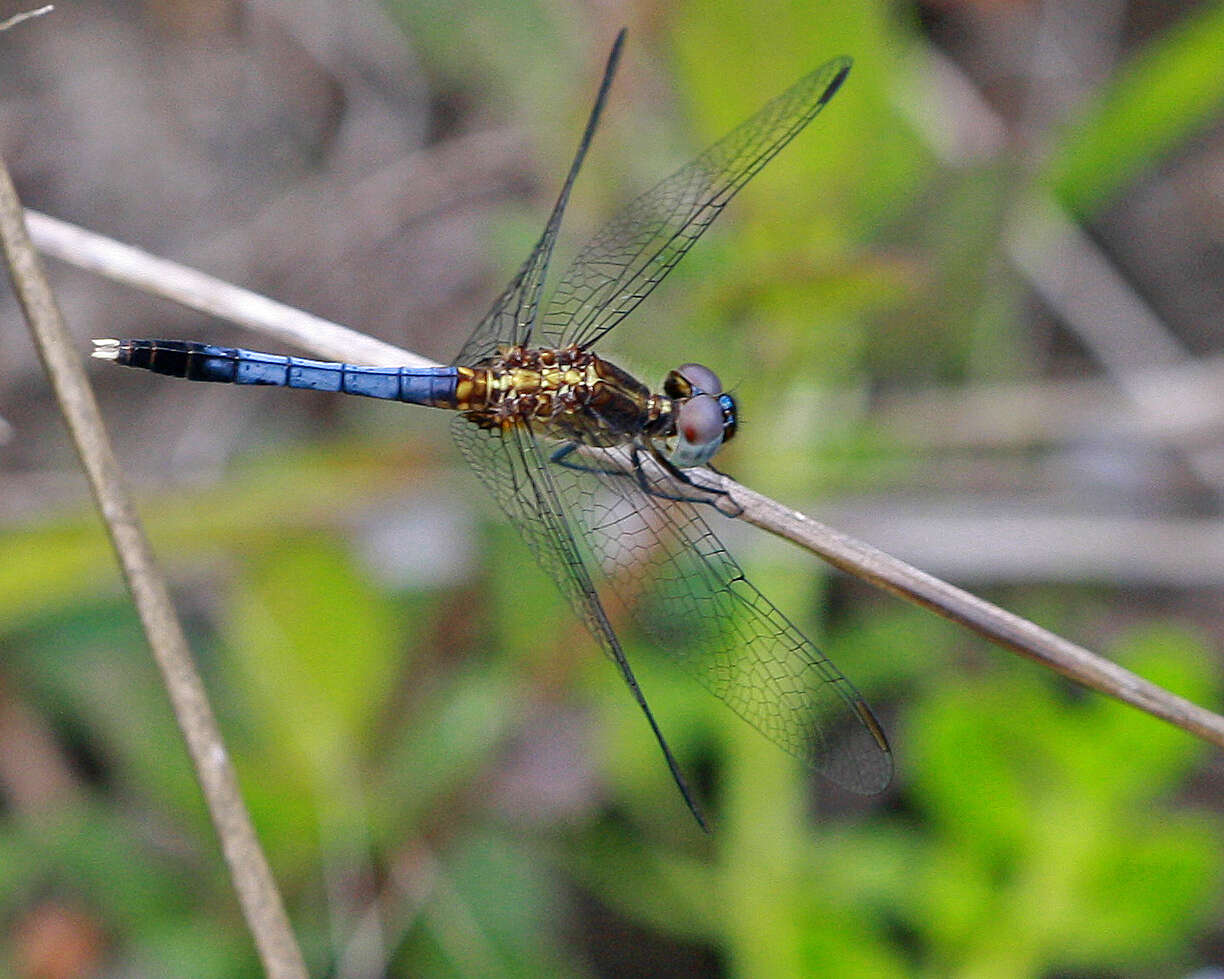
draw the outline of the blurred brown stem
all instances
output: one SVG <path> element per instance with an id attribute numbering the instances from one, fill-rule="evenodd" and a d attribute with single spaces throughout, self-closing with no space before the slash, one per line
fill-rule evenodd
<path id="1" fill-rule="evenodd" d="M 0 32 L 8 30 L 29 19 L 40 17 L 53 11 L 55 6 L 48 4 L 39 8 L 33 9 L 15 14 L 0 22 Z"/>
<path id="2" fill-rule="evenodd" d="M 249 928 L 268 977 L 306 977 L 306 970 L 280 897 L 241 796 L 238 781 L 162 577 L 123 482 L 77 351 L 67 333 L 26 228 L 22 208 L 5 165 L 0 161 L 0 240 L 13 286 L 110 535 L 185 740 Z"/>
<path id="3" fill-rule="evenodd" d="M 1171 693 L 1108 660 L 1050 632 L 1033 623 L 909 565 L 865 543 L 841 533 L 742 486 L 725 476 L 721 485 L 744 510 L 742 519 L 806 548 L 838 568 L 967 627 L 991 641 L 1027 657 L 1087 687 L 1109 695 L 1182 728 L 1218 746 L 1224 747 L 1224 718 Z"/>
<path id="4" fill-rule="evenodd" d="M 40 251 L 76 266 L 190 308 L 312 350 L 318 355 L 334 359 L 348 358 L 374 366 L 428 366 L 432 363 L 385 343 L 236 286 L 199 271 L 32 210 L 25 211 L 29 236 Z"/>
<path id="5" fill-rule="evenodd" d="M 722 487 L 743 510 L 740 518 L 809 550 L 838 568 L 968 627 L 991 641 L 1034 660 L 1090 688 L 1109 695 L 1178 726 L 1218 746 L 1224 747 L 1224 719 L 1147 681 L 1104 658 L 855 539 L 838 532 L 722 476 L 703 471 L 702 478 Z M 188 269 L 31 211 L 29 219 L 34 240 L 58 258 L 174 300 L 182 304 L 286 339 L 323 357 L 379 365 L 428 365 L 422 358 Z M 206 300 L 199 297 L 203 282 L 211 282 Z M 252 308 L 260 310 L 259 318 L 247 314 Z"/>

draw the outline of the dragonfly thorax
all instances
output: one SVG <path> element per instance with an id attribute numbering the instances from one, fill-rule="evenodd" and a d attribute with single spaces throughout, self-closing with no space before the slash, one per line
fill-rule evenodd
<path id="1" fill-rule="evenodd" d="M 704 464 L 735 431 L 735 406 L 711 370 L 691 363 L 669 373 L 662 393 L 652 393 L 646 385 L 612 362 L 579 347 L 535 348 L 512 346 L 470 368 L 460 368 L 455 407 L 480 427 L 506 430 L 527 424 L 540 434 L 602 447 L 637 441 L 653 442 L 673 464 L 683 468 Z"/>
<path id="2" fill-rule="evenodd" d="M 564 436 L 597 446 L 620 443 L 638 433 L 654 434 L 665 411 L 660 399 L 632 375 L 595 354 L 572 345 L 561 349 L 517 347 L 504 348 L 499 354 L 470 368 L 460 368 L 456 407 L 480 427 L 509 429 L 525 423 L 544 430 L 560 429 Z"/>

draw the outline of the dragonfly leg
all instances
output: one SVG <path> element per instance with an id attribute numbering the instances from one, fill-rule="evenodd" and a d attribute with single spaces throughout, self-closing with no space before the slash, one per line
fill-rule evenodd
<path id="1" fill-rule="evenodd" d="M 710 505 L 728 517 L 736 518 L 743 514 L 743 507 L 731 500 L 728 491 L 720 488 L 712 488 L 699 485 L 682 470 L 669 461 L 665 456 L 653 447 L 647 449 L 653 459 L 676 483 L 691 487 L 703 495 L 671 493 L 650 484 L 641 462 L 641 447 L 635 446 L 632 451 L 632 459 L 635 473 L 639 483 L 644 492 L 657 498 L 693 503 L 702 503 Z"/>
<path id="2" fill-rule="evenodd" d="M 717 503 L 712 503 L 719 511 L 732 518 L 737 518 L 743 515 L 744 507 L 732 500 L 728 490 L 707 490 L 723 498 Z M 704 467 L 722 478 L 730 478 L 728 474 L 724 473 L 707 461 Z M 725 507 L 721 505 L 724 501 L 727 505 Z"/>
<path id="3" fill-rule="evenodd" d="M 623 477 L 629 475 L 621 467 L 610 464 L 606 466 L 593 465 L 569 458 L 575 451 L 582 447 L 582 443 L 576 441 L 567 443 L 556 450 L 550 457 L 549 461 L 575 471 L 598 473 Z"/>
<path id="4" fill-rule="evenodd" d="M 713 506 L 727 517 L 736 518 L 742 514 L 743 508 L 732 500 L 726 490 L 700 486 L 659 452 L 648 448 L 652 459 L 657 463 L 678 487 L 686 486 L 694 488 L 695 493 L 672 492 L 651 482 L 642 463 L 642 447 L 634 446 L 631 451 L 632 473 L 643 492 L 656 498 L 680 502 L 701 503 Z M 550 457 L 551 462 L 576 471 L 597 473 L 621 477 L 630 476 L 621 467 L 610 464 L 606 466 L 588 464 L 571 458 L 577 449 L 582 447 L 580 442 L 570 442 L 557 449 Z"/>

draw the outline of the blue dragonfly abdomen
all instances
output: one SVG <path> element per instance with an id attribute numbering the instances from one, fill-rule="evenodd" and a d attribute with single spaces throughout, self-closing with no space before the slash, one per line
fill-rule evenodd
<path id="1" fill-rule="evenodd" d="M 283 387 L 343 393 L 443 408 L 457 408 L 456 394 L 460 373 L 457 367 L 373 367 L 321 361 L 188 341 L 127 339 L 121 340 L 95 340 L 94 357 L 169 376 L 207 382 Z"/>

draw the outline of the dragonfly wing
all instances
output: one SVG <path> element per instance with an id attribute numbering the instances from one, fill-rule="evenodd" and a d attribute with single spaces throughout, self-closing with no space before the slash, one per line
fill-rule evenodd
<path id="1" fill-rule="evenodd" d="M 563 468 L 546 463 L 537 440 L 522 426 L 507 430 L 479 428 L 460 415 L 451 428 L 459 449 L 518 531 L 547 575 L 551 577 L 607 655 L 615 663 L 651 727 L 671 773 L 687 805 L 703 829 L 709 828 L 653 715 L 609 621 L 593 581 L 591 559 L 582 541 L 572 530 L 573 515 L 560 501 L 553 478 Z"/>
<path id="2" fill-rule="evenodd" d="M 500 347 L 529 344 L 537 315 L 540 295 L 555 242 L 572 189 L 600 119 L 620 57 L 626 33 L 623 29 L 618 35 L 609 56 L 597 97 L 563 186 L 544 230 L 527 260 L 476 328 L 452 363 L 469 366 L 495 355 Z"/>
<path id="3" fill-rule="evenodd" d="M 849 58 L 841 57 L 827 62 L 771 101 L 686 166 L 622 209 L 580 252 L 560 282 L 543 315 L 536 341 L 539 345 L 561 347 L 572 343 L 586 349 L 625 318 L 655 287 L 681 259 L 741 187 L 814 118 L 837 91 L 852 66 Z"/>
<path id="4" fill-rule="evenodd" d="M 595 461 L 583 468 L 549 466 L 553 481 L 593 558 L 602 602 L 614 621 L 625 613 L 670 657 L 740 716 L 776 744 L 842 786 L 867 795 L 882 791 L 892 776 L 892 756 L 880 726 L 852 683 L 752 584 L 692 503 L 666 498 L 693 494 L 694 488 L 681 484 L 648 457 L 642 459 L 643 478 L 651 492 L 643 492 L 637 478 Z"/>

